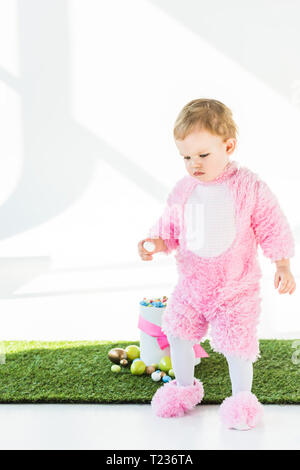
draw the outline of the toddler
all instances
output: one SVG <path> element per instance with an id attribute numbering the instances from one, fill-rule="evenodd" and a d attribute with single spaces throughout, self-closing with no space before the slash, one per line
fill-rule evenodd
<path id="1" fill-rule="evenodd" d="M 257 245 L 261 246 L 263 252 L 276 266 L 274 286 L 280 294 L 295 292 L 296 284 L 290 269 L 290 257 L 294 256 L 294 241 L 289 224 L 275 196 L 265 182 L 255 173 L 231 159 L 237 144 L 237 128 L 229 108 L 219 101 L 212 99 L 195 99 L 186 104 L 177 117 L 174 128 L 175 143 L 184 162 L 187 174 L 177 182 L 169 195 L 162 215 L 148 233 L 148 237 L 138 243 L 138 251 L 142 260 L 150 261 L 156 252 L 175 253 L 178 275 L 178 281 L 170 296 L 162 320 L 162 331 L 167 335 L 170 346 L 172 364 L 176 379 L 161 386 L 154 395 L 151 402 L 154 413 L 161 417 L 181 416 L 201 401 L 204 394 L 202 382 L 194 377 L 194 344 L 199 343 L 206 334 L 209 324 L 212 349 L 226 356 L 232 387 L 232 395 L 224 400 L 220 408 L 221 419 L 228 428 L 249 429 L 257 424 L 262 415 L 262 406 L 252 392 L 253 364 L 259 357 L 259 344 L 256 331 L 260 313 L 260 279 L 262 274 L 257 255 Z M 142 245 L 145 241 L 151 241 L 156 247 L 150 254 Z"/>

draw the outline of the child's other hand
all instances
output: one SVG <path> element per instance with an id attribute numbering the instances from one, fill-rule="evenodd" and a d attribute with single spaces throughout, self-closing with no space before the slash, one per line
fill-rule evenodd
<path id="1" fill-rule="evenodd" d="M 138 244 L 138 251 L 140 256 L 142 260 L 148 261 L 153 259 L 152 255 L 158 252 L 165 251 L 167 247 L 166 246 L 163 240 L 159 238 L 157 239 L 148 238 L 141 240 Z M 151 253 L 145 249 L 143 245 L 145 241 L 153 243 L 155 245 L 155 249 Z"/>
<path id="2" fill-rule="evenodd" d="M 279 284 L 279 281 L 281 281 L 280 289 L 278 290 L 279 294 L 285 293 L 289 292 L 290 295 L 294 292 L 296 288 L 296 284 L 293 276 L 288 267 L 278 267 L 276 272 L 275 274 L 274 281 L 275 289 L 277 289 Z"/>

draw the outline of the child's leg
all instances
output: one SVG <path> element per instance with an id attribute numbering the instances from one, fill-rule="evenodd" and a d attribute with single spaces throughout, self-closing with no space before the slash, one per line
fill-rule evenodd
<path id="1" fill-rule="evenodd" d="M 172 365 L 175 373 L 176 379 L 166 383 L 156 391 L 151 401 L 152 408 L 156 415 L 162 417 L 168 417 L 183 416 L 185 412 L 192 410 L 196 405 L 202 401 L 204 395 L 204 391 L 202 382 L 194 377 L 195 354 L 193 349 L 194 341 L 187 340 L 168 334 L 167 335 L 170 346 L 170 350 Z"/>
<path id="2" fill-rule="evenodd" d="M 235 356 L 225 355 L 228 363 L 229 371 L 232 387 L 232 396 L 240 392 L 245 391 L 251 392 L 253 376 L 253 362 L 243 359 L 239 357 Z"/>
<path id="3" fill-rule="evenodd" d="M 258 298 L 259 291 L 256 290 L 249 294 L 246 293 L 238 299 L 231 300 L 223 305 L 218 314 L 211 322 L 211 334 L 212 338 L 211 345 L 215 351 L 223 353 L 227 358 L 232 386 L 232 396 L 227 397 L 222 403 L 220 407 L 220 413 L 221 419 L 224 425 L 229 428 L 244 430 L 255 427 L 262 418 L 263 411 L 263 407 L 255 395 L 251 391 L 253 375 L 253 362 L 259 357 L 259 343 L 256 330 L 260 309 L 260 301 Z"/>
<path id="4" fill-rule="evenodd" d="M 194 379 L 195 353 L 193 347 L 195 342 L 179 338 L 169 334 L 167 336 L 170 346 L 170 351 L 171 357 L 172 367 L 174 371 L 178 386 L 188 386 L 193 385 Z"/>
<path id="5" fill-rule="evenodd" d="M 253 363 L 250 361 L 237 356 L 233 356 L 226 355 L 232 387 L 232 395 L 223 401 L 220 408 L 220 412 L 222 421 L 227 427 L 242 430 L 246 430 L 255 427 L 262 417 L 263 412 L 263 408 L 255 395 L 251 392 L 253 376 Z"/>

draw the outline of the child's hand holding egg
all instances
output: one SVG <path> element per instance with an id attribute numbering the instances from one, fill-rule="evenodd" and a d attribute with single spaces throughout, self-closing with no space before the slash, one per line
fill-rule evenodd
<path id="1" fill-rule="evenodd" d="M 153 259 L 153 254 L 164 251 L 166 250 L 166 246 L 163 240 L 159 238 L 157 239 L 145 238 L 147 239 L 141 240 L 138 244 L 138 251 L 140 256 L 142 260 L 148 261 Z"/>

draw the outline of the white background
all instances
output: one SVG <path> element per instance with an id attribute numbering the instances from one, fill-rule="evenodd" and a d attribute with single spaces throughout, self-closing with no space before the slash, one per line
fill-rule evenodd
<path id="1" fill-rule="evenodd" d="M 140 336 L 137 328 L 138 304 L 143 297 L 170 295 L 177 278 L 176 267 L 173 256 L 158 255 L 151 263 L 140 261 L 137 252 L 137 244 L 160 214 L 169 191 L 185 171 L 173 140 L 172 131 L 177 114 L 189 100 L 201 97 L 216 98 L 231 108 L 240 131 L 237 151 L 233 158 L 260 175 L 274 191 L 291 225 L 296 243 L 296 255 L 291 261 L 292 272 L 299 284 L 300 200 L 299 153 L 300 95 L 299 24 L 300 5 L 298 1 L 257 0 L 250 2 L 233 1 L 115 0 L 0 0 L 0 298 L 2 339 L 63 339 L 136 340 Z M 263 273 L 260 337 L 300 338 L 299 285 L 293 295 L 279 295 L 273 284 L 275 267 L 258 249 Z"/>

